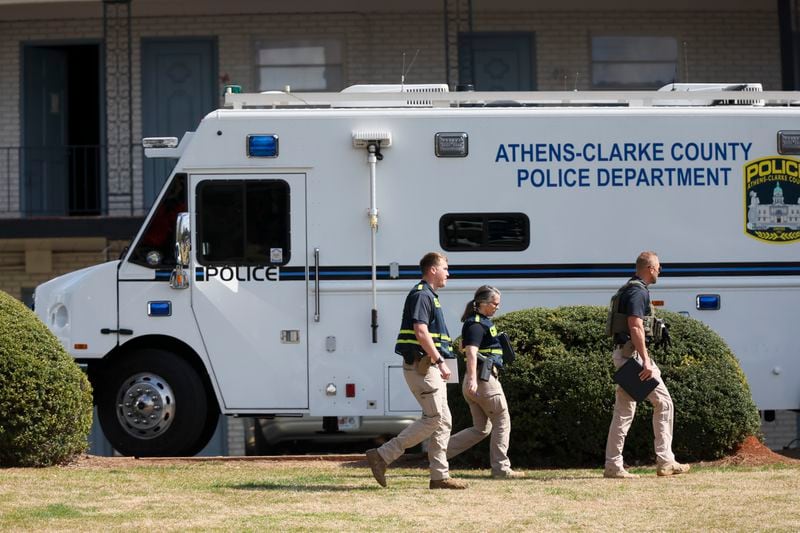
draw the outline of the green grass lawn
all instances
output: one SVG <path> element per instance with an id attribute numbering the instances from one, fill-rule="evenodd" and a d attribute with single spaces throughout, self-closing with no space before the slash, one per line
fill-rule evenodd
<path id="1" fill-rule="evenodd" d="M 635 480 L 605 480 L 600 469 L 530 470 L 525 480 L 490 480 L 487 470 L 456 470 L 452 474 L 471 483 L 467 491 L 429 491 L 427 470 L 420 468 L 389 468 L 387 490 L 377 486 L 364 462 L 322 462 L 212 461 L 183 463 L 108 459 L 102 465 L 0 470 L 0 530 L 149 531 L 305 531 L 538 531 L 545 530 L 606 531 L 799 531 L 800 523 L 800 466 L 740 467 L 696 467 L 687 475 L 658 479 L 653 469 L 633 469 L 643 477 Z"/>

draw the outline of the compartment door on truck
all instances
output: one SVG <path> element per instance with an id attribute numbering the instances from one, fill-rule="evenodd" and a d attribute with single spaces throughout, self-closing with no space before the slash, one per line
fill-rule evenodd
<path id="1" fill-rule="evenodd" d="M 278 175 L 190 175 L 190 185 L 194 234 L 193 250 L 195 275 L 191 288 L 193 312 L 226 409 L 252 409 L 261 411 L 308 409 L 306 201 L 306 174 L 283 174 Z"/>

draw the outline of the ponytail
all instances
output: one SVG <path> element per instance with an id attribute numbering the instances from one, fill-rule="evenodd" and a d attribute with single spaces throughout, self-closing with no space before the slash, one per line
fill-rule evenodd
<path id="1" fill-rule="evenodd" d="M 477 302 L 473 299 L 467 303 L 464 311 L 461 317 L 461 322 L 465 322 L 469 318 L 474 315 L 477 311 Z"/>

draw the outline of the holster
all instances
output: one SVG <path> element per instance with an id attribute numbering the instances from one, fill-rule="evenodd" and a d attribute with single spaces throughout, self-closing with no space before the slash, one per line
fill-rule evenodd
<path id="1" fill-rule="evenodd" d="M 478 353 L 478 363 L 479 367 L 478 378 L 482 381 L 487 382 L 491 379 L 494 364 L 493 360 L 482 355 Z"/>
<path id="2" fill-rule="evenodd" d="M 424 355 L 419 361 L 416 368 L 417 373 L 422 376 L 426 375 L 429 369 L 432 364 L 430 357 Z"/>

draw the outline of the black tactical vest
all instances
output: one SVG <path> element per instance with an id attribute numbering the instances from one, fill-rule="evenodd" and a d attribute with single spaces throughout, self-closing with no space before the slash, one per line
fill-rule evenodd
<path id="1" fill-rule="evenodd" d="M 498 332 L 492 321 L 488 318 L 476 313 L 469 321 L 482 324 L 480 325 L 485 329 L 478 352 L 487 356 L 503 355 L 502 347 L 498 338 L 497 339 Z"/>
<path id="2" fill-rule="evenodd" d="M 615 293 L 610 302 L 607 319 L 606 330 L 606 334 L 616 340 L 621 336 L 631 337 L 627 321 L 628 315 L 619 312 L 619 308 L 620 298 L 625 289 L 632 285 L 637 285 L 647 290 L 646 284 L 641 280 L 637 278 L 632 278 Z M 649 305 L 644 318 L 643 316 L 643 323 L 646 337 L 653 338 L 654 330 L 653 326 L 655 315 L 655 309 L 651 302 L 648 301 Z"/>
<path id="3" fill-rule="evenodd" d="M 445 321 L 443 312 L 437 296 L 433 291 L 428 283 L 421 281 L 409 292 L 409 296 L 422 290 L 426 293 L 420 296 L 431 298 L 433 303 L 432 314 L 428 322 L 428 330 L 440 355 L 445 358 L 453 358 L 451 347 L 451 339 Z M 401 325 L 395 347 L 395 352 L 400 355 L 412 354 L 419 355 L 425 354 L 414 332 L 413 320 L 404 307 Z"/>

